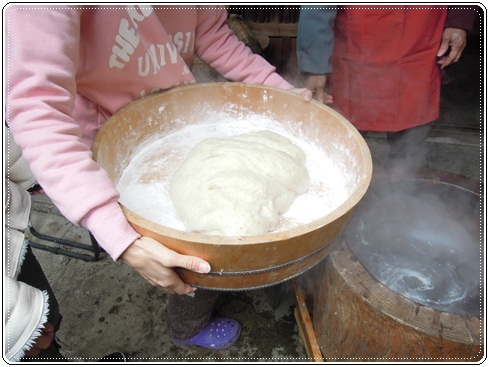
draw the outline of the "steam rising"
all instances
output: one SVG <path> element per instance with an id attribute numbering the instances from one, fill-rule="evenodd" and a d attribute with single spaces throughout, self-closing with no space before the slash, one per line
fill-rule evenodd
<path id="1" fill-rule="evenodd" d="M 480 198 L 476 194 L 456 186 L 436 182 L 405 180 L 393 183 L 380 185 L 367 194 L 346 232 L 348 246 L 363 265 L 377 280 L 396 292 L 418 303 L 443 311 L 467 315 L 480 315 L 482 311 L 482 286 L 480 248 Z"/>

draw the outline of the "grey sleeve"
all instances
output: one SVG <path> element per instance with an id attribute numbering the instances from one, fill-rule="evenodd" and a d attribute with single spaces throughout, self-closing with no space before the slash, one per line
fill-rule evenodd
<path id="1" fill-rule="evenodd" d="M 329 6 L 322 7 L 316 6 L 301 6 L 299 20 L 297 38 L 297 49 L 296 49 L 299 71 L 316 74 L 325 74 L 333 72 L 330 61 L 333 52 L 334 38 L 333 28 L 337 10 L 337 6 Z"/>

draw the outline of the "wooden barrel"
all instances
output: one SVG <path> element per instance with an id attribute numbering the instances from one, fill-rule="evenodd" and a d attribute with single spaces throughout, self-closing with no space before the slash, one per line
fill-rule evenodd
<path id="1" fill-rule="evenodd" d="M 351 172 L 351 195 L 334 210 L 329 210 L 316 220 L 285 230 L 254 236 L 227 237 L 186 232 L 156 223 L 122 206 L 128 220 L 139 233 L 153 238 L 179 253 L 197 256 L 208 261 L 212 269 L 211 273 L 199 274 L 183 269 L 176 269 L 182 279 L 188 283 L 200 288 L 239 290 L 255 288 L 280 283 L 306 271 L 325 257 L 331 249 L 334 241 L 342 231 L 353 214 L 356 205 L 367 190 L 372 175 L 372 164 L 369 150 L 364 140 L 349 122 L 333 110 L 315 101 L 308 102 L 293 93 L 269 87 L 239 83 L 205 83 L 182 87 L 144 98 L 127 106 L 112 116 L 97 134 L 92 149 L 95 159 L 107 172 L 116 185 L 128 163 L 149 137 L 163 135 L 187 125 L 198 124 L 208 116 L 225 113 L 231 116 L 240 116 L 244 114 L 265 115 L 276 121 L 291 124 L 295 134 L 327 149 L 340 167 Z"/>
<path id="2" fill-rule="evenodd" d="M 484 324 L 482 299 L 483 289 L 479 288 L 478 312 L 450 311 L 437 309 L 412 300 L 392 290 L 377 280 L 372 274 L 376 269 L 367 269 L 352 250 L 349 234 L 352 226 L 360 223 L 354 219 L 361 217 L 363 208 L 369 207 L 370 190 L 358 207 L 354 218 L 345 231 L 341 242 L 320 267 L 316 282 L 317 290 L 314 294 L 313 321 L 316 336 L 325 359 L 340 361 L 375 361 L 414 362 L 419 361 L 442 362 L 474 362 L 482 360 L 484 356 Z M 464 196 L 477 196 L 478 186 L 469 180 L 460 180 L 460 176 L 445 173 L 439 174 L 432 173 L 430 178 L 423 177 L 423 183 L 431 181 L 436 191 L 440 184 L 450 186 L 451 191 L 458 188 Z M 470 213 L 461 213 L 462 217 L 472 216 L 483 213 L 477 207 L 479 199 L 470 201 L 471 205 L 453 203 L 453 209 L 471 210 Z M 481 259 L 465 266 L 473 267 L 482 275 Z M 480 236 L 476 231 L 473 236 Z M 449 181 L 441 182 L 440 178 Z M 418 257 L 420 263 L 424 260 Z"/>

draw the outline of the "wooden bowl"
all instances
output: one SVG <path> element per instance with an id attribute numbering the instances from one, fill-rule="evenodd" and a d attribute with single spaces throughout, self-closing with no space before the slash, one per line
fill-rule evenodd
<path id="1" fill-rule="evenodd" d="M 166 134 L 188 124 L 199 124 L 205 116 L 225 112 L 232 117 L 249 113 L 266 116 L 282 123 L 293 121 L 294 133 L 302 139 L 308 139 L 333 157 L 336 163 L 352 177 L 350 197 L 337 208 L 312 222 L 289 229 L 255 236 L 229 237 L 192 233 L 168 227 L 154 222 L 137 214 L 126 207 L 122 208 L 129 222 L 141 234 L 155 239 L 179 253 L 198 256 L 211 264 L 211 273 L 199 274 L 180 268 L 176 270 L 184 281 L 197 287 L 212 289 L 244 290 L 262 287 L 282 282 L 302 273 L 316 264 L 327 255 L 353 214 L 354 208 L 366 192 L 372 176 L 372 163 L 369 150 L 363 138 L 347 120 L 330 108 L 315 101 L 308 102 L 293 93 L 269 87 L 239 83 L 206 83 L 181 87 L 135 101 L 114 114 L 97 134 L 92 149 L 95 159 L 108 173 L 115 186 L 134 155 L 150 136 Z"/>

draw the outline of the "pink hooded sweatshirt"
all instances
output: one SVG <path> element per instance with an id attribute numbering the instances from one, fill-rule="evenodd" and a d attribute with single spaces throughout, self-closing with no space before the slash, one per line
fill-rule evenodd
<path id="1" fill-rule="evenodd" d="M 6 67 L 7 123 L 39 183 L 63 214 L 71 221 L 88 229 L 115 261 L 133 241 L 140 237 L 127 221 L 118 203 L 119 194 L 103 169 L 92 159 L 90 147 L 95 134 L 110 116 L 132 101 L 159 91 L 195 82 L 191 70 L 194 53 L 229 80 L 262 84 L 288 89 L 293 87 L 274 72 L 275 68 L 244 45 L 226 25 L 227 13 L 224 7 L 208 6 L 174 7 L 170 6 L 43 6 L 17 5 L 7 7 L 5 21 L 7 37 L 6 52 Z"/>

